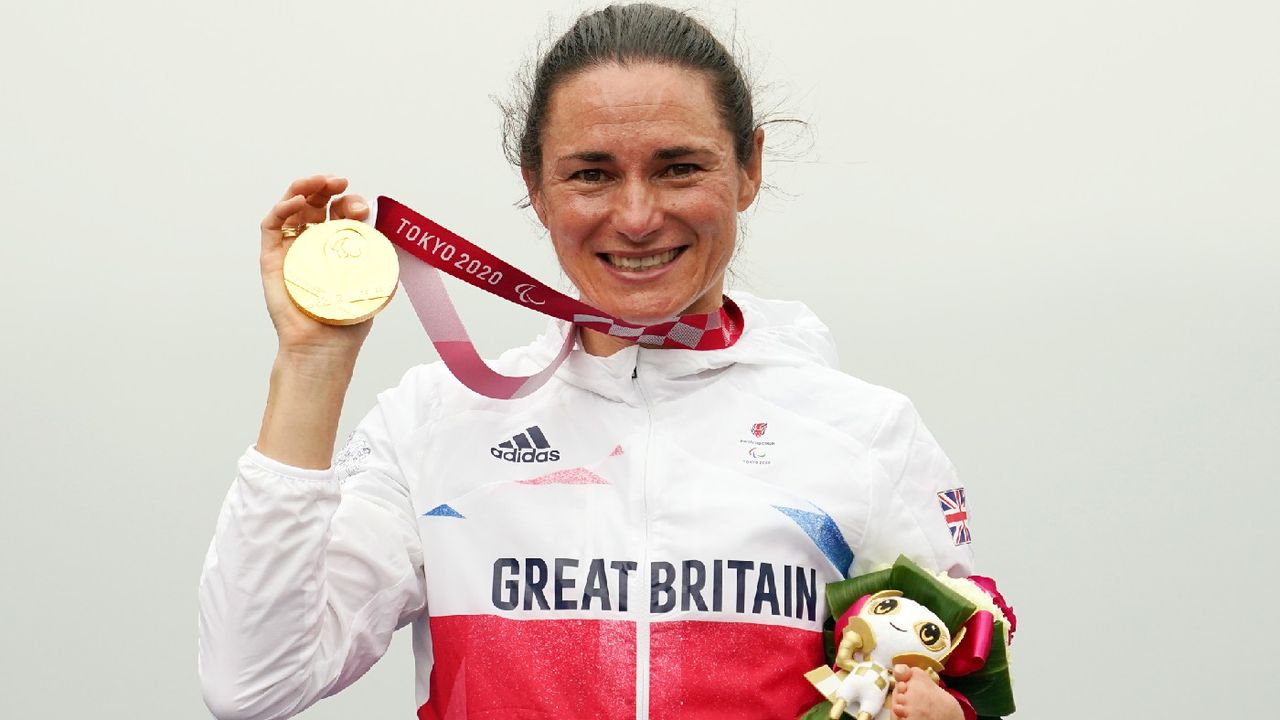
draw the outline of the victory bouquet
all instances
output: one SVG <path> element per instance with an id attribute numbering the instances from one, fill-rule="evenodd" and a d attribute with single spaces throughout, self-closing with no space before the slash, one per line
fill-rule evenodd
<path id="1" fill-rule="evenodd" d="M 921 669 L 958 699 L 967 720 L 999 718 L 1014 711 L 1007 648 L 1016 627 L 1016 617 L 990 579 L 977 576 L 961 579 L 930 573 L 901 555 L 893 566 L 826 586 L 826 595 L 831 616 L 825 629 L 827 664 L 805 674 L 825 699 L 803 716 L 802 720 L 838 720 L 845 715 L 861 720 L 892 720 L 888 699 L 894 688 L 893 666 L 899 664 Z"/>

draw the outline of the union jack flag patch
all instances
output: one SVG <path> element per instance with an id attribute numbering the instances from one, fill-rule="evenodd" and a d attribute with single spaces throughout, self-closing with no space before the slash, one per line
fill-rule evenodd
<path id="1" fill-rule="evenodd" d="M 954 545 L 958 546 L 971 543 L 971 533 L 967 523 L 968 515 L 964 487 L 959 487 L 937 493 L 941 509 L 953 539 Z"/>

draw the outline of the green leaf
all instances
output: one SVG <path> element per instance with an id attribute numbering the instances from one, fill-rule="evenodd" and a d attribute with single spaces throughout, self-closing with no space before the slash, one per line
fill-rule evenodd
<path id="1" fill-rule="evenodd" d="M 891 584 L 891 569 L 885 569 L 826 585 L 826 593 L 829 610 L 833 618 L 838 618 L 862 596 L 893 588 Z"/>
<path id="2" fill-rule="evenodd" d="M 1015 708 L 1008 665 L 1008 658 L 1004 641 L 1004 622 L 997 620 L 994 625 L 991 645 L 986 663 L 982 669 L 972 674 L 961 676 L 944 676 L 944 680 L 948 686 L 965 695 L 980 716 L 1001 716 L 1013 713 Z"/>
<path id="3" fill-rule="evenodd" d="M 921 568 L 905 556 L 900 556 L 892 568 L 891 586 L 895 589 L 902 591 L 904 596 L 922 604 L 934 612 L 944 623 L 953 635 L 962 627 L 977 610 L 977 606 L 957 592 L 944 584 L 932 573 Z"/>

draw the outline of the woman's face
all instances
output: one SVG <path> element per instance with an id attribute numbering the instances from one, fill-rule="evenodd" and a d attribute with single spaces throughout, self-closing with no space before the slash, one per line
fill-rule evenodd
<path id="1" fill-rule="evenodd" d="M 756 130 L 753 158 L 745 167 L 736 162 L 732 136 L 721 120 L 707 75 L 681 67 L 654 64 L 610 65 L 591 68 L 562 83 L 551 95 L 542 137 L 542 169 L 539 177 L 524 173 L 533 207 L 550 234 L 562 266 L 587 302 L 615 316 L 638 322 L 651 322 L 688 312 L 710 312 L 721 305 L 724 274 L 735 247 L 737 213 L 749 207 L 759 189 L 762 131 Z"/>

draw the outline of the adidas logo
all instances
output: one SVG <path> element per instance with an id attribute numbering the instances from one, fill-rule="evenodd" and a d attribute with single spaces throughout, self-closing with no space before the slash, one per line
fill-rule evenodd
<path id="1" fill-rule="evenodd" d="M 495 458 L 517 463 L 540 462 L 551 462 L 560 460 L 560 451 L 551 449 L 550 444 L 538 426 L 535 425 L 516 435 L 510 440 L 499 443 L 496 447 L 492 447 L 490 452 Z"/>

